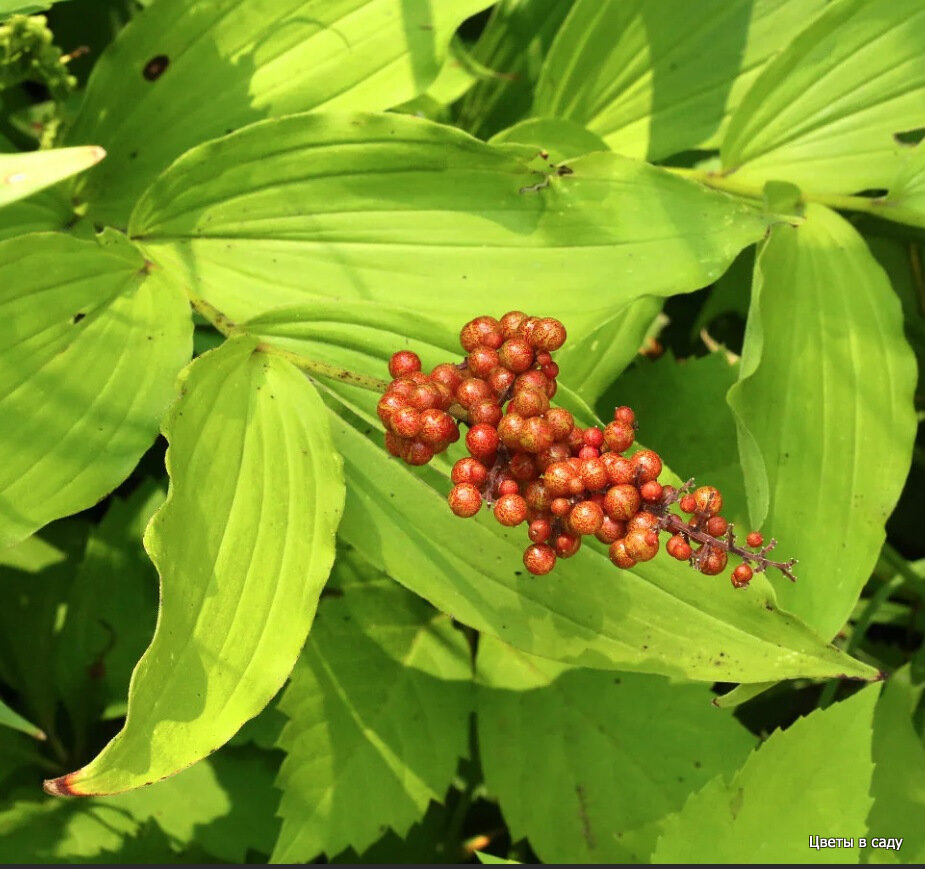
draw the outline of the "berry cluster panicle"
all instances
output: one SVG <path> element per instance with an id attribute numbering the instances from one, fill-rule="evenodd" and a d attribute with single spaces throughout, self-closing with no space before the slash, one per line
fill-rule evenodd
<path id="1" fill-rule="evenodd" d="M 577 426 L 570 411 L 550 404 L 557 390 L 558 367 L 550 355 L 564 344 L 567 331 L 557 319 L 532 317 L 515 310 L 498 319 L 482 315 L 466 324 L 459 335 L 466 357 L 460 364 L 442 363 L 426 376 L 417 355 L 406 350 L 393 354 L 388 367 L 393 378 L 377 409 L 386 429 L 387 451 L 411 464 L 423 464 L 460 438 L 457 419 L 468 425 L 465 443 L 469 455 L 454 463 L 448 503 L 455 516 L 472 517 L 486 504 L 502 526 L 527 524 L 530 543 L 523 554 L 524 565 L 535 576 L 551 572 L 558 558 L 569 558 L 579 550 L 583 537 L 592 535 L 609 546 L 610 559 L 620 569 L 654 558 L 660 547 L 659 533 L 668 533 L 667 553 L 710 576 L 724 572 L 730 552 L 744 561 L 732 571 L 731 582 L 737 589 L 746 586 L 754 574 L 774 565 L 793 581 L 793 560 L 778 563 L 766 557 L 777 541 L 764 545 L 761 533 L 750 532 L 746 549 L 737 545 L 732 526 L 721 516 L 722 494 L 710 485 L 690 491 L 692 480 L 679 490 L 657 482 L 663 465 L 657 452 L 644 448 L 626 456 L 635 439 L 636 419 L 632 408 L 619 406 L 605 428 Z M 675 504 L 689 519 L 671 511 Z"/>

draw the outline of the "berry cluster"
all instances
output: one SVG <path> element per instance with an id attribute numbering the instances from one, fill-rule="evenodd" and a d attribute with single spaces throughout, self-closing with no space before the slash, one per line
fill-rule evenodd
<path id="1" fill-rule="evenodd" d="M 411 464 L 424 464 L 459 438 L 458 419 L 469 426 L 464 442 L 470 455 L 454 463 L 448 503 L 455 516 L 472 517 L 487 503 L 500 525 L 511 526 L 527 523 L 530 543 L 523 554 L 524 565 L 535 576 L 551 572 L 558 558 L 569 558 L 579 550 L 583 537 L 592 535 L 609 546 L 611 562 L 623 569 L 654 558 L 660 548 L 660 532 L 669 533 L 666 550 L 672 556 L 711 576 L 724 572 L 731 552 L 744 560 L 730 576 L 734 587 L 746 587 L 754 574 L 774 565 L 793 581 L 793 561 L 773 562 L 766 556 L 776 542 L 765 545 L 758 531 L 748 534 L 748 548 L 737 546 L 732 526 L 720 514 L 723 496 L 715 487 L 703 486 L 690 492 L 692 480 L 680 489 L 657 482 L 663 465 L 657 452 L 645 448 L 626 456 L 635 439 L 637 424 L 633 409 L 619 406 L 605 428 L 577 426 L 570 411 L 550 405 L 557 388 L 558 367 L 550 355 L 564 344 L 567 331 L 559 321 L 513 311 L 498 319 L 481 316 L 464 325 L 459 338 L 467 358 L 459 364 L 443 363 L 426 376 L 416 355 L 404 350 L 393 355 L 388 366 L 394 378 L 378 405 L 379 415 L 385 425 L 387 450 Z M 675 505 L 689 520 L 670 509 Z"/>

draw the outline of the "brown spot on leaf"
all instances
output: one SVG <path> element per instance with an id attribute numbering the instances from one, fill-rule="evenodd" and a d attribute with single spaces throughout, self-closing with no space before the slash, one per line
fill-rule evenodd
<path id="1" fill-rule="evenodd" d="M 144 78 L 148 81 L 152 82 L 156 80 L 165 72 L 169 65 L 170 61 L 166 55 L 157 55 L 149 60 L 145 65 L 142 72 Z"/>

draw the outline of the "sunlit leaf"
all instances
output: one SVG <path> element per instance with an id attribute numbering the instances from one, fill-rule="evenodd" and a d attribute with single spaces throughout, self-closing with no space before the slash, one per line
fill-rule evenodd
<path id="1" fill-rule="evenodd" d="M 82 146 L 68 148 L 0 154 L 0 208 L 29 196 L 62 180 L 93 166 L 105 157 L 105 150 L 96 146 Z"/>

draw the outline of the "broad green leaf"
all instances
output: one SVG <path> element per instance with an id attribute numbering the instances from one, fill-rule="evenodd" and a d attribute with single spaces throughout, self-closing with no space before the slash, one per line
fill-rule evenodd
<path id="1" fill-rule="evenodd" d="M 911 719 L 922 695 L 923 686 L 911 683 L 909 667 L 905 666 L 891 676 L 885 685 L 874 715 L 873 749 L 874 769 L 871 790 L 873 802 L 867 821 L 870 836 L 903 837 L 900 862 L 921 863 L 925 858 L 925 826 L 921 823 L 925 813 L 925 749 Z"/>
<path id="2" fill-rule="evenodd" d="M 463 452 L 460 445 L 420 472 L 388 457 L 383 447 L 382 429 L 375 412 L 377 394 L 336 382 L 327 384 L 339 398 L 329 398 L 339 413 L 331 418 L 335 439 L 344 455 L 348 485 L 347 505 L 340 533 L 360 553 L 397 580 L 455 618 L 532 653 L 584 666 L 641 671 L 705 680 L 750 681 L 841 674 L 871 679 L 877 672 L 830 647 L 796 619 L 778 609 L 770 584 L 757 578 L 746 593 L 737 593 L 722 578 L 706 577 L 667 557 L 660 557 L 631 572 L 618 571 L 607 558 L 605 549 L 592 542 L 544 579 L 531 578 L 522 567 L 522 553 L 528 542 L 523 528 L 505 530 L 489 515 L 461 521 L 446 506 L 451 461 Z M 460 357 L 455 335 L 432 318 L 380 303 L 342 301 L 336 308 L 323 301 L 267 315 L 246 325 L 264 340 L 307 357 L 374 377 L 382 377 L 391 350 L 406 347 L 419 353 L 427 367 Z M 567 387 L 560 385 L 559 400 L 588 424 L 592 415 Z"/>
<path id="3" fill-rule="evenodd" d="M 457 326 L 474 315 L 521 307 L 566 319 L 577 333 L 586 332 L 639 295 L 661 296 L 698 289 L 720 276 L 739 250 L 764 234 L 764 218 L 748 205 L 652 167 L 606 152 L 569 162 L 574 174 L 553 178 L 531 170 L 507 154 L 451 128 L 396 114 L 337 116 L 311 114 L 280 119 L 253 126 L 189 152 L 160 177 L 139 201 L 131 218 L 131 232 L 151 257 L 236 320 L 251 317 L 272 308 L 319 296 L 386 301 L 433 312 Z"/>
<path id="4" fill-rule="evenodd" d="M 87 796 L 129 790 L 178 772 L 218 748 L 267 704 L 288 675 L 309 630 L 320 593 L 334 556 L 334 533 L 342 510 L 343 479 L 320 398 L 308 380 L 287 362 L 256 351 L 256 341 L 242 337 L 198 358 L 185 372 L 182 393 L 162 428 L 169 443 L 167 465 L 171 480 L 167 500 L 146 529 L 145 546 L 161 576 L 161 607 L 154 639 L 132 675 L 125 727 L 88 766 L 45 784 L 49 793 Z"/>
<path id="5" fill-rule="evenodd" d="M 75 147 L 25 152 L 0 154 L 0 208 L 33 194 L 94 165 L 105 157 L 105 151 L 97 146 L 81 146 Z"/>
<path id="6" fill-rule="evenodd" d="M 481 81 L 467 93 L 459 105 L 457 124 L 475 135 L 485 138 L 523 118 L 530 111 L 534 88 L 547 52 L 572 5 L 573 0 L 502 0 L 494 8 L 487 24 L 471 54 L 477 61 L 496 72 L 498 77 Z"/>
<path id="7" fill-rule="evenodd" d="M 308 862 L 322 853 L 330 857 L 349 846 L 360 852 L 377 840 L 388 826 L 402 837 L 424 814 L 430 801 L 442 800 L 454 776 L 460 756 L 467 750 L 473 697 L 468 645 L 464 636 L 443 616 L 386 577 L 376 576 L 362 584 L 349 584 L 342 596 L 324 601 L 309 642 L 280 703 L 289 720 L 278 743 L 287 753 L 277 784 L 283 792 L 279 813 L 284 821 L 273 855 L 273 862 Z"/>
<path id="8" fill-rule="evenodd" d="M 100 142 L 110 155 L 105 164 L 77 184 L 77 195 L 88 202 L 93 219 L 122 226 L 134 202 L 152 179 L 187 149 L 257 120 L 320 108 L 339 111 L 388 109 L 426 91 L 439 72 L 451 37 L 462 20 L 488 6 L 491 0 L 441 0 L 437 3 L 398 0 L 281 0 L 269 5 L 261 0 L 215 0 L 207 4 L 176 0 L 159 0 L 133 18 L 95 65 L 80 114 L 68 136 L 69 143 Z"/>
<path id="9" fill-rule="evenodd" d="M 114 498 L 101 522 L 91 531 L 83 557 L 70 588 L 66 611 L 56 644 L 56 676 L 58 695 L 69 713 L 75 741 L 80 745 L 74 754 L 81 755 L 87 727 L 114 705 L 124 707 L 131 672 L 149 643 L 155 627 L 158 603 L 157 574 L 142 548 L 142 536 L 149 520 L 164 500 L 164 489 L 152 481 L 146 481 L 125 500 Z"/>
<path id="10" fill-rule="evenodd" d="M 666 819 L 652 863 L 679 863 L 702 862 L 751 864 L 756 863 L 858 862 L 857 836 L 861 834 L 872 801 L 868 793 L 873 767 L 871 760 L 871 727 L 879 686 L 871 686 L 842 702 L 798 720 L 785 731 L 777 731 L 753 753 L 728 785 L 719 776 L 688 800 L 681 812 Z M 855 848 L 816 850 L 809 848 L 809 836 L 854 837 Z"/>
<path id="11" fill-rule="evenodd" d="M 889 195 L 882 201 L 883 209 L 877 212 L 879 216 L 891 219 L 891 213 L 895 210 L 901 211 L 900 220 L 925 228 L 925 147 L 921 143 L 909 153 L 889 188 Z"/>
<path id="12" fill-rule="evenodd" d="M 723 493 L 724 515 L 732 522 L 746 521 L 746 509 L 744 483 L 737 455 L 735 418 L 724 403 L 726 391 L 736 382 L 738 367 L 729 364 L 722 352 L 678 362 L 670 352 L 653 361 L 643 359 L 616 381 L 600 404 L 601 416 L 617 405 L 630 405 L 637 414 L 640 440 L 653 449 L 685 480 L 693 476 L 697 485 L 714 485 Z"/>
<path id="13" fill-rule="evenodd" d="M 34 725 L 1 700 L 0 701 L 0 726 L 10 728 L 19 731 L 39 740 L 43 740 L 47 737 L 42 730 Z"/>
<path id="14" fill-rule="evenodd" d="M 66 228 L 77 219 L 70 202 L 60 187 L 56 186 L 42 191 L 29 197 L 6 206 L 0 210 L 0 241 L 32 233 L 61 230 Z"/>
<path id="15" fill-rule="evenodd" d="M 655 161 L 685 150 L 716 146 L 728 115 L 739 103 L 765 63 L 811 20 L 824 6 L 823 0 L 709 0 L 697 3 L 674 0 L 577 0 L 554 40 L 537 83 L 533 114 L 571 118 L 601 136 L 614 151 L 633 157 Z"/>
<path id="16" fill-rule="evenodd" d="M 837 193 L 889 187 L 907 149 L 898 143 L 894 134 L 925 127 L 925 55 L 922 51 L 921 33 L 925 23 L 925 9 L 919 0 L 896 0 L 887 4 L 873 0 L 840 0 L 827 5 L 827 9 L 766 66 L 731 118 L 721 149 L 722 166 L 739 182 L 761 187 L 766 180 L 788 180 L 809 191 Z"/>
<path id="17" fill-rule="evenodd" d="M 54 234 L 38 234 L 0 242 L 0 420 L 0 450 L 5 458 L 0 469 L 0 546 L 14 544 L 50 521 L 92 506 L 125 478 L 155 438 L 161 417 L 175 396 L 175 377 L 191 353 L 191 321 L 187 302 L 179 288 L 159 270 L 149 268 L 137 250 L 114 235 L 100 243 Z"/>
<path id="18" fill-rule="evenodd" d="M 520 122 L 499 132 L 491 138 L 490 144 L 515 143 L 532 145 L 547 152 L 549 163 L 555 164 L 594 152 L 610 150 L 606 143 L 597 135 L 578 123 L 566 119 L 556 118 L 532 118 Z"/>
<path id="19" fill-rule="evenodd" d="M 525 654 L 489 636 L 481 636 L 477 657 L 479 751 L 489 793 L 497 797 L 514 841 L 526 836 L 537 855 L 546 863 L 639 862 L 649 856 L 632 852 L 621 840 L 624 834 L 681 808 L 686 797 L 717 775 L 731 776 L 755 744 L 755 739 L 736 719 L 718 712 L 710 703 L 710 691 L 703 685 L 673 684 L 663 677 L 566 668 L 553 662 Z"/>
<path id="20" fill-rule="evenodd" d="M 905 340 L 899 303 L 884 273 L 857 232 L 845 220 L 824 207 L 809 204 L 802 225 L 775 227 L 758 255 L 739 380 L 727 397 L 739 423 L 739 441 L 752 525 L 780 541 L 780 554 L 799 557 L 798 582 L 779 587 L 780 602 L 827 637 L 834 636 L 847 619 L 875 562 L 885 536 L 884 525 L 899 496 L 908 469 L 916 425 L 913 402 L 916 372 L 914 358 Z"/>

